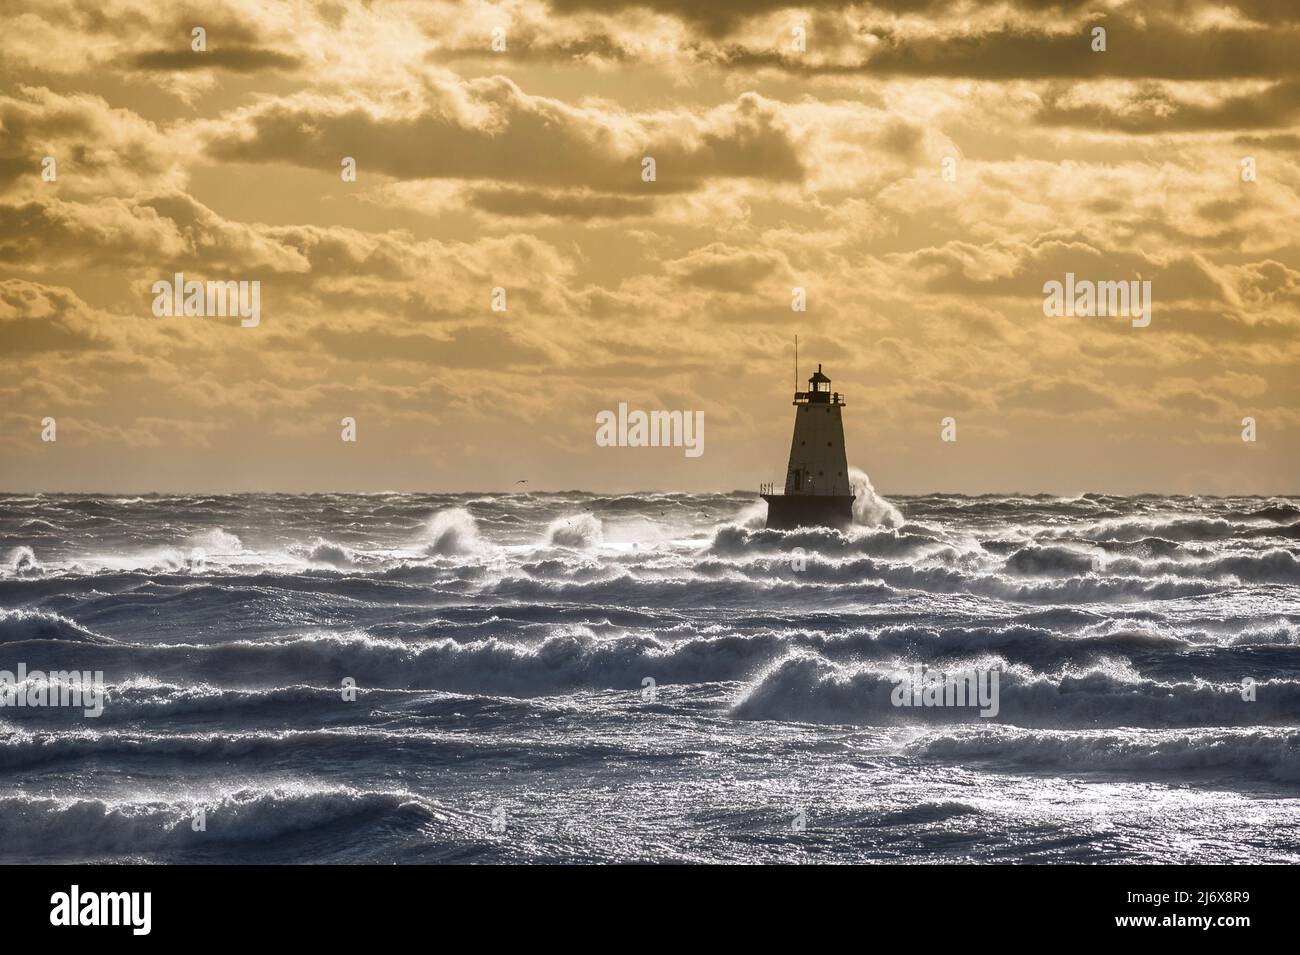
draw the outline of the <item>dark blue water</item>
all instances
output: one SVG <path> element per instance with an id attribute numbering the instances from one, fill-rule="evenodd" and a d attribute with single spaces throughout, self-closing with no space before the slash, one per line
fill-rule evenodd
<path id="1" fill-rule="evenodd" d="M 0 496 L 0 670 L 103 671 L 106 695 L 101 717 L 72 706 L 0 707 L 0 860 L 319 862 L 735 860 L 1300 861 L 1300 500 L 1275 498 L 915 497 L 883 501 L 864 492 L 853 531 L 761 531 L 762 506 L 752 494 L 600 496 L 586 494 L 152 497 Z M 912 665 L 999 673 L 999 714 L 989 719 L 967 709 L 894 706 L 899 674 Z"/>

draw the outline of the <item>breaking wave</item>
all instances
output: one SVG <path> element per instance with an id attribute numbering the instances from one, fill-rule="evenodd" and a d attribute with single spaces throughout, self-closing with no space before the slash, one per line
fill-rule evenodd
<path id="1" fill-rule="evenodd" d="M 1057 576 L 1063 574 L 1087 574 L 1097 569 L 1100 563 L 1095 556 L 1059 546 L 1041 546 L 1031 545 L 1015 551 L 1006 561 L 1005 567 L 1007 571 L 1015 574 Z"/>
<path id="2" fill-rule="evenodd" d="M 905 521 L 901 511 L 888 501 L 876 493 L 866 472 L 856 467 L 849 467 L 850 485 L 854 493 L 853 514 L 855 523 L 872 527 L 898 528 L 904 525 Z"/>
<path id="3" fill-rule="evenodd" d="M 1241 684 L 1214 684 L 1202 680 L 1168 683 L 1139 677 L 1126 667 L 1102 663 L 1053 675 L 991 657 L 948 663 L 943 669 L 957 671 L 976 666 L 1000 670 L 990 716 L 981 716 L 980 706 L 898 705 L 898 686 L 912 687 L 906 665 L 841 665 L 814 654 L 800 653 L 781 659 L 745 692 L 732 711 L 739 718 L 882 726 L 921 723 L 1008 723 L 1023 727 L 1213 726 L 1254 725 L 1290 722 L 1300 710 L 1300 680 L 1274 680 L 1256 685 L 1253 698 L 1248 698 Z"/>
<path id="4" fill-rule="evenodd" d="M 477 524 L 473 517 L 466 508 L 457 507 L 437 512 L 429 521 L 425 529 L 426 544 L 425 551 L 432 556 L 456 556 L 473 554 L 481 549 L 482 543 Z"/>
<path id="5" fill-rule="evenodd" d="M 356 552 L 345 546 L 318 537 L 310 548 L 305 551 L 306 560 L 316 563 L 320 563 L 339 568 L 351 568 L 358 565 L 358 556 Z"/>
<path id="6" fill-rule="evenodd" d="M 191 550 L 196 550 L 207 555 L 222 556 L 237 554 L 243 550 L 243 544 L 240 538 L 233 534 L 229 533 L 222 528 L 218 527 L 206 531 L 194 534 L 186 539 L 185 547 Z"/>
<path id="7" fill-rule="evenodd" d="M 601 543 L 603 536 L 603 526 L 601 521 L 590 514 L 584 513 L 567 517 L 558 518 L 548 526 L 546 536 L 547 542 L 552 545 L 580 549 L 585 549 Z"/>
<path id="8" fill-rule="evenodd" d="M 253 843 L 263 846 L 299 834 L 331 827 L 339 838 L 338 826 L 355 829 L 383 823 L 416 831 L 430 827 L 446 828 L 450 817 L 412 794 L 400 792 L 365 792 L 347 788 L 312 790 L 277 788 L 264 790 L 244 789 L 207 799 L 199 796 L 184 802 L 160 801 L 120 802 L 101 799 L 46 799 L 15 795 L 0 799 L 0 843 L 4 857 L 36 852 L 43 857 L 133 855 L 170 850 Z M 204 830 L 196 831 L 191 823 L 204 810 Z"/>
<path id="9" fill-rule="evenodd" d="M 5 561 L 9 573 L 18 577 L 39 575 L 42 571 L 41 565 L 37 560 L 34 550 L 28 546 L 19 546 L 9 551 Z"/>
<path id="10" fill-rule="evenodd" d="M 40 611 L 0 609 L 0 645 L 32 640 L 53 640 L 80 643 L 99 643 L 106 642 L 105 638 L 56 613 Z"/>

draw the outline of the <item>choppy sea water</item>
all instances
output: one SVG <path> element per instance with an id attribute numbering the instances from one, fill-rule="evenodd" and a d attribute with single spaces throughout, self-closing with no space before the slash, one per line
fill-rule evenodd
<path id="1" fill-rule="evenodd" d="M 745 861 L 1298 862 L 1300 848 L 1300 500 L 1279 498 L 926 496 L 864 501 L 852 532 L 761 530 L 763 507 L 750 493 L 606 497 L 577 493 L 501 495 L 0 496 L 0 670 L 103 670 L 108 698 L 98 719 L 70 706 L 0 708 L 0 861 L 294 862 Z M 910 666 L 998 669 L 1000 712 L 893 706 L 895 678 Z"/>

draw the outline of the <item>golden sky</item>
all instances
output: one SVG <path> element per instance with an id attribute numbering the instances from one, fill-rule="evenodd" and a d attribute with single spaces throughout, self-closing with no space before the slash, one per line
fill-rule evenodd
<path id="1" fill-rule="evenodd" d="M 792 337 L 799 334 L 802 378 L 819 362 L 845 396 L 848 457 L 884 491 L 1296 493 L 1300 482 L 1300 4 L 1283 0 L 1199 0 L 823 3 L 567 0 L 490 3 L 173 3 L 166 0 L 0 0 L 0 489 L 161 491 L 510 489 L 734 489 L 783 480 L 792 418 Z M 705 412 L 705 450 L 597 447 L 596 414 L 619 406 Z M 1044 284 L 1070 272 L 1087 281 L 1151 281 L 1152 324 L 1142 329 L 1123 317 L 1044 316 Z M 154 281 L 260 281 L 261 320 L 152 314 Z M 343 417 L 356 418 L 357 442 L 340 440 Z M 807 312 L 791 310 L 793 287 L 807 289 Z M 1256 419 L 1258 441 L 1241 440 L 1243 417 Z M 956 419 L 956 442 L 941 441 L 942 418 Z M 43 418 L 56 419 L 57 441 L 42 441 Z M 506 311 L 492 311 L 493 288 L 506 289 Z M 656 181 L 643 181 L 643 158 L 654 157 Z M 356 181 L 341 176 L 344 157 L 356 159 Z"/>

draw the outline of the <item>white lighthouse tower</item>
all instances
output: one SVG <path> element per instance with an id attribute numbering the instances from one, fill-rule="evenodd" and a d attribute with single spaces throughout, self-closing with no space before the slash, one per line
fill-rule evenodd
<path id="1" fill-rule="evenodd" d="M 853 494 L 849 481 L 842 420 L 843 396 L 830 390 L 831 380 L 823 373 L 820 363 L 816 372 L 808 380 L 808 391 L 794 393 L 795 423 L 783 493 L 777 494 L 771 485 L 764 487 L 762 496 L 768 505 L 767 527 L 777 529 L 788 529 L 801 526 L 826 526 L 844 528 L 852 523 Z"/>

